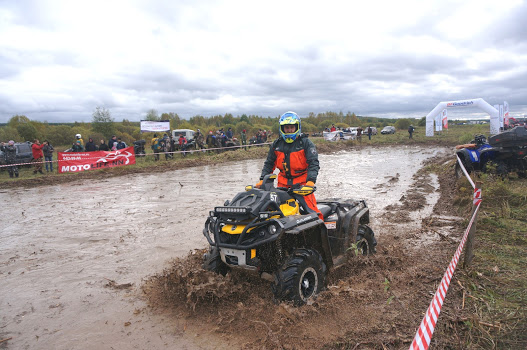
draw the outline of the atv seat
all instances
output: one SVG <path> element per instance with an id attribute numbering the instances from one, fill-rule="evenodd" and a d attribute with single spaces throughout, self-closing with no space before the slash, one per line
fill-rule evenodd
<path id="1" fill-rule="evenodd" d="M 325 219 L 330 213 L 331 213 L 332 209 L 329 205 L 321 204 L 317 204 L 318 209 L 319 209 Z"/>

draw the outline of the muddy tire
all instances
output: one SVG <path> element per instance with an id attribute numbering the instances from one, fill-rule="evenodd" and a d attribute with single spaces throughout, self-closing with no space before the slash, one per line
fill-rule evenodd
<path id="1" fill-rule="evenodd" d="M 204 254 L 204 262 L 202 266 L 206 270 L 225 276 L 230 270 L 229 266 L 224 263 L 221 258 L 219 251 L 216 247 L 212 247 L 208 253 Z"/>
<path id="2" fill-rule="evenodd" d="M 288 257 L 280 268 L 274 275 L 275 280 L 272 289 L 275 298 L 280 301 L 292 301 L 295 306 L 300 306 L 313 299 L 318 294 L 325 284 L 326 266 L 321 256 L 317 251 L 308 249 L 297 249 Z"/>
<path id="3" fill-rule="evenodd" d="M 366 225 L 359 225 L 356 238 L 356 243 L 358 251 L 360 255 L 370 255 L 376 253 L 376 247 L 377 243 L 375 238 L 374 233 L 370 227 Z"/>

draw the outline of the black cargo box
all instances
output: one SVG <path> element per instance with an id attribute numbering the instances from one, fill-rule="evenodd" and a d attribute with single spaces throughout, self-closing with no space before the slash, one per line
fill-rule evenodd
<path id="1" fill-rule="evenodd" d="M 518 126 L 511 129 L 503 132 L 499 134 L 493 136 L 489 138 L 489 144 L 494 147 L 514 147 L 518 146 L 521 147 L 527 147 L 527 129 L 523 126 Z"/>

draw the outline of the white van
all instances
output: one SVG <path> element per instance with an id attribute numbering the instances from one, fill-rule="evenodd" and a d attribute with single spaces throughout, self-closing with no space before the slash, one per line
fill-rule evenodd
<path id="1" fill-rule="evenodd" d="M 180 135 L 183 135 L 187 140 L 188 141 L 192 140 L 194 137 L 195 132 L 194 130 L 186 129 L 175 129 L 177 130 L 172 130 L 172 135 L 175 140 L 179 139 Z"/>

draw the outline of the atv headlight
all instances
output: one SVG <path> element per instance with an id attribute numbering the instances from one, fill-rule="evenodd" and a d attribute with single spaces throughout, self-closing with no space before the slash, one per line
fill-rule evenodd
<path id="1" fill-rule="evenodd" d="M 220 213 L 229 213 L 242 214 L 247 213 L 249 208 L 245 207 L 216 207 L 215 210 L 215 212 Z"/>
<path id="2" fill-rule="evenodd" d="M 269 213 L 263 212 L 264 213 L 259 213 L 259 217 L 261 220 L 265 220 L 269 218 Z"/>
<path id="3" fill-rule="evenodd" d="M 278 230 L 276 226 L 272 224 L 268 226 L 268 232 L 272 235 L 276 234 Z"/>

